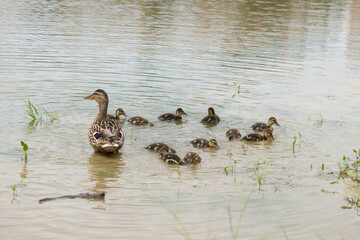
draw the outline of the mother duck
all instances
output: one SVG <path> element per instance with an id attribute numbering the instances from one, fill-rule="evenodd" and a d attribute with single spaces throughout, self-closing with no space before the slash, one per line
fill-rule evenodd
<path id="1" fill-rule="evenodd" d="M 94 100 L 98 103 L 99 107 L 99 112 L 91 127 L 90 127 L 88 135 L 90 143 L 94 150 L 99 152 L 106 153 L 116 153 L 123 146 L 124 142 L 124 135 L 121 129 L 120 123 L 115 119 L 109 118 L 107 112 L 109 99 L 107 94 L 103 89 L 98 89 L 92 94 L 84 98 L 90 100 Z"/>

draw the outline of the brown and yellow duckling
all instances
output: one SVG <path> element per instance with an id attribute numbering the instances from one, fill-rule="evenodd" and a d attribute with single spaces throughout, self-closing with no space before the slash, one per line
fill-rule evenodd
<path id="1" fill-rule="evenodd" d="M 219 148 L 219 147 L 216 140 L 214 139 L 209 140 L 209 141 L 205 139 L 194 139 L 194 140 L 190 142 L 194 147 L 201 148 L 215 148 L 215 149 Z"/>
<path id="2" fill-rule="evenodd" d="M 201 123 L 206 124 L 218 124 L 220 122 L 220 118 L 219 116 L 215 114 L 214 108 L 210 107 L 209 109 L 208 107 L 208 116 L 204 117 L 201 121 Z"/>
<path id="3" fill-rule="evenodd" d="M 185 164 L 183 160 L 177 155 L 172 153 L 160 153 L 158 156 L 158 158 L 164 161 L 169 164 L 183 165 Z"/>
<path id="4" fill-rule="evenodd" d="M 185 163 L 186 164 L 190 164 L 188 165 L 195 164 L 199 164 L 201 162 L 201 158 L 200 158 L 199 154 L 198 154 L 194 152 L 188 152 L 185 156 L 183 160 Z"/>
<path id="5" fill-rule="evenodd" d="M 197 164 L 201 162 L 201 158 L 200 157 L 197 153 L 191 152 L 190 152 L 185 155 L 184 159 L 181 159 L 178 155 L 171 153 L 161 153 L 158 155 L 159 159 L 161 159 L 167 163 L 169 164 L 184 165 L 186 164 L 189 165 Z"/>
<path id="6" fill-rule="evenodd" d="M 129 122 L 134 125 L 138 126 L 143 125 L 154 126 L 154 124 L 150 122 L 146 119 L 142 117 L 138 116 L 134 116 L 136 117 L 133 117 L 127 120 Z"/>
<path id="7" fill-rule="evenodd" d="M 268 129 L 273 130 L 272 124 L 273 125 L 280 126 L 277 121 L 275 117 L 270 117 L 268 120 L 268 124 L 264 123 L 259 123 L 261 122 L 253 124 L 252 127 L 255 131 L 264 131 Z"/>
<path id="8" fill-rule="evenodd" d="M 234 140 L 239 139 L 241 138 L 241 134 L 240 131 L 239 131 L 236 129 L 229 129 L 226 133 L 227 138 L 228 136 L 229 141 L 233 141 Z"/>
<path id="9" fill-rule="evenodd" d="M 148 149 L 155 152 L 164 153 L 176 153 L 176 151 L 168 146 L 169 145 L 159 142 L 158 143 L 154 143 L 147 146 L 145 149 Z"/>
<path id="10" fill-rule="evenodd" d="M 98 103 L 99 107 L 99 112 L 96 118 L 90 128 L 88 135 L 90 143 L 94 150 L 99 152 L 108 153 L 106 152 L 113 153 L 117 152 L 123 146 L 124 142 L 124 135 L 121 129 L 121 125 L 117 120 L 110 118 L 107 113 L 109 99 L 107 94 L 103 89 L 98 89 L 92 94 L 84 98 L 90 100 L 94 100 Z"/>
<path id="11" fill-rule="evenodd" d="M 127 117 L 127 116 L 122 108 L 118 108 L 115 112 L 115 116 L 111 115 L 108 115 L 109 118 L 114 119 L 118 121 L 120 120 L 120 116 L 123 115 Z"/>
<path id="12" fill-rule="evenodd" d="M 274 140 L 274 138 L 271 130 L 269 129 L 268 129 L 264 131 L 263 135 L 262 135 L 255 133 L 248 134 L 239 140 L 241 141 L 254 142 L 267 140 L 271 139 Z"/>
<path id="13" fill-rule="evenodd" d="M 187 115 L 183 110 L 182 108 L 178 108 L 176 111 L 176 114 L 168 113 L 163 114 L 158 117 L 159 121 L 160 120 L 166 121 L 164 120 L 180 121 L 182 119 L 182 115 Z"/>

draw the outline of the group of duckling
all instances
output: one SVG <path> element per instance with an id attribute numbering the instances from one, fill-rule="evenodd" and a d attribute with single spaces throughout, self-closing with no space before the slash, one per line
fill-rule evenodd
<path id="1" fill-rule="evenodd" d="M 84 99 L 95 100 L 99 106 L 99 112 L 92 125 L 89 130 L 88 136 L 91 145 L 95 151 L 106 153 L 117 153 L 124 143 L 124 134 L 121 128 L 120 117 L 122 115 L 127 116 L 122 108 L 118 108 L 115 112 L 115 116 L 109 115 L 107 114 L 109 99 L 107 94 L 103 89 L 99 89 Z M 231 141 L 237 140 L 249 142 L 262 141 L 270 139 L 274 139 L 272 132 L 273 132 L 273 125 L 279 125 L 274 117 L 270 117 L 267 124 L 265 123 L 255 123 L 252 127 L 253 130 L 264 134 L 254 133 L 247 134 L 243 138 L 238 129 L 229 129 L 226 133 L 227 138 Z M 180 165 L 187 164 L 197 164 L 201 162 L 199 154 L 192 152 L 187 153 L 183 159 L 176 155 L 176 151 L 164 143 L 159 142 L 148 145 L 146 149 L 159 153 L 158 157 L 167 163 Z M 209 140 L 197 138 L 190 142 L 195 148 L 219 148 L 216 140 L 214 139 Z M 182 115 L 188 115 L 180 108 L 178 108 L 175 114 L 169 113 L 162 114 L 158 118 L 159 120 L 168 121 L 179 121 L 182 119 Z M 201 120 L 201 123 L 212 125 L 220 123 L 220 117 L 216 115 L 214 110 L 211 106 L 208 110 L 208 115 Z M 147 119 L 140 116 L 136 116 L 128 119 L 127 121 L 134 125 L 144 125 L 153 126 L 155 125 L 147 120 Z"/>

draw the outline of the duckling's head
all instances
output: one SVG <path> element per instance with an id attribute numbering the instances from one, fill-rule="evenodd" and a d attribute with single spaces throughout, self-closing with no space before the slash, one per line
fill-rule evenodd
<path id="1" fill-rule="evenodd" d="M 127 117 L 127 116 L 122 108 L 118 108 L 116 111 L 116 116 L 119 117 L 121 116 L 119 115 L 123 115 Z"/>
<path id="2" fill-rule="evenodd" d="M 214 108 L 210 107 L 208 109 L 208 115 L 212 116 L 215 115 L 215 112 Z"/>
<path id="3" fill-rule="evenodd" d="M 270 138 L 274 140 L 274 138 L 271 130 L 267 129 L 269 130 L 267 130 L 264 132 L 264 136 L 267 138 Z"/>
<path id="4" fill-rule="evenodd" d="M 210 141 L 209 139 L 209 146 L 212 148 L 219 148 L 219 147 L 216 140 L 215 139 L 211 139 Z"/>
<path id="5" fill-rule="evenodd" d="M 280 126 L 277 121 L 275 117 L 271 117 L 268 119 L 268 123 L 270 127 L 271 126 L 275 124 L 276 126 Z"/>
<path id="6" fill-rule="evenodd" d="M 106 104 L 108 104 L 108 97 L 107 93 L 103 90 L 101 89 L 97 89 L 99 90 L 94 91 L 94 93 L 84 98 L 85 99 L 91 100 L 95 100 L 99 105 Z"/>
<path id="7" fill-rule="evenodd" d="M 197 164 L 201 162 L 201 158 L 200 158 L 199 154 L 193 152 L 189 152 L 185 157 L 187 159 L 183 159 L 187 162 L 185 163 L 192 164 Z"/>
<path id="8" fill-rule="evenodd" d="M 187 115 L 183 110 L 182 108 L 178 108 L 176 111 L 176 115 L 180 117 L 180 116 L 184 114 L 185 115 Z"/>
<path id="9" fill-rule="evenodd" d="M 162 158 L 166 155 L 164 153 L 160 153 L 158 156 L 159 159 L 164 159 Z"/>

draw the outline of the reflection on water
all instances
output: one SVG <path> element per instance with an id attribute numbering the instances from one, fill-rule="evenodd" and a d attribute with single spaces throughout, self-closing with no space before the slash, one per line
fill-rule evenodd
<path id="1" fill-rule="evenodd" d="M 55 0 L 19 0 L 0 3 L 0 101 L 2 107 L 0 113 L 0 199 L 1 225 L 7 228 L 4 239 L 41 238 L 71 238 L 84 239 L 121 237 L 125 239 L 184 239 L 177 231 L 179 223 L 165 206 L 145 195 L 149 194 L 171 206 L 193 239 L 232 239 L 228 209 L 235 220 L 242 212 L 242 207 L 250 191 L 259 181 L 259 167 L 265 170 L 261 191 L 253 193 L 243 216 L 239 237 L 247 239 L 278 239 L 284 237 L 282 229 L 293 239 L 313 239 L 315 230 L 325 239 L 343 238 L 350 239 L 357 234 L 359 218 L 351 212 L 343 210 L 344 195 L 355 193 L 360 188 L 341 181 L 337 184 L 328 184 L 337 180 L 335 172 L 343 155 L 350 155 L 352 148 L 358 148 L 360 123 L 358 69 L 360 58 L 359 31 L 360 2 L 355 0 L 336 1 L 332 0 L 299 1 L 293 0 L 180 1 Z M 121 106 L 129 117 L 139 115 L 154 123 L 153 128 L 132 126 L 122 118 L 123 129 L 126 136 L 125 144 L 118 155 L 104 155 L 93 153 L 87 138 L 88 130 L 99 109 L 82 98 L 98 88 L 106 89 L 110 99 L 109 114 Z M 242 145 L 238 142 L 228 142 L 224 133 L 230 128 L 238 128 L 243 136 L 251 132 L 252 123 L 266 120 L 274 115 L 282 126 L 274 128 L 275 141 Z M 144 147 L 155 142 L 164 142 L 175 148 L 181 157 L 190 151 L 198 152 L 203 161 L 197 166 L 167 166 Z M 29 127 L 24 116 L 24 102 L 27 98 L 49 110 L 55 109 L 60 117 L 60 122 Z M 76 194 L 87 191 L 106 192 L 106 201 L 100 204 L 82 199 L 57 201 L 39 206 L 38 198 Z M 181 124 L 160 121 L 156 118 L 164 112 L 172 112 L 180 106 L 187 114 Z M 215 151 L 196 149 L 188 142 L 196 138 L 216 139 L 221 148 Z M 222 120 L 218 126 L 204 127 L 200 121 L 212 106 Z M 20 140 L 29 144 L 27 165 L 22 162 Z M 12 184 L 21 184 L 15 204 L 10 204 Z M 322 189 L 340 194 L 325 194 Z M 297 140 L 293 151 L 294 135 Z"/>
<path id="2" fill-rule="evenodd" d="M 89 159 L 89 164 L 88 168 L 89 168 L 90 181 L 95 183 L 93 190 L 95 192 L 102 192 L 106 191 L 106 189 L 110 187 L 114 187 L 113 185 L 107 186 L 112 183 L 116 183 L 118 178 L 124 170 L 125 162 L 121 159 L 122 153 L 113 154 L 109 154 L 93 153 Z"/>

